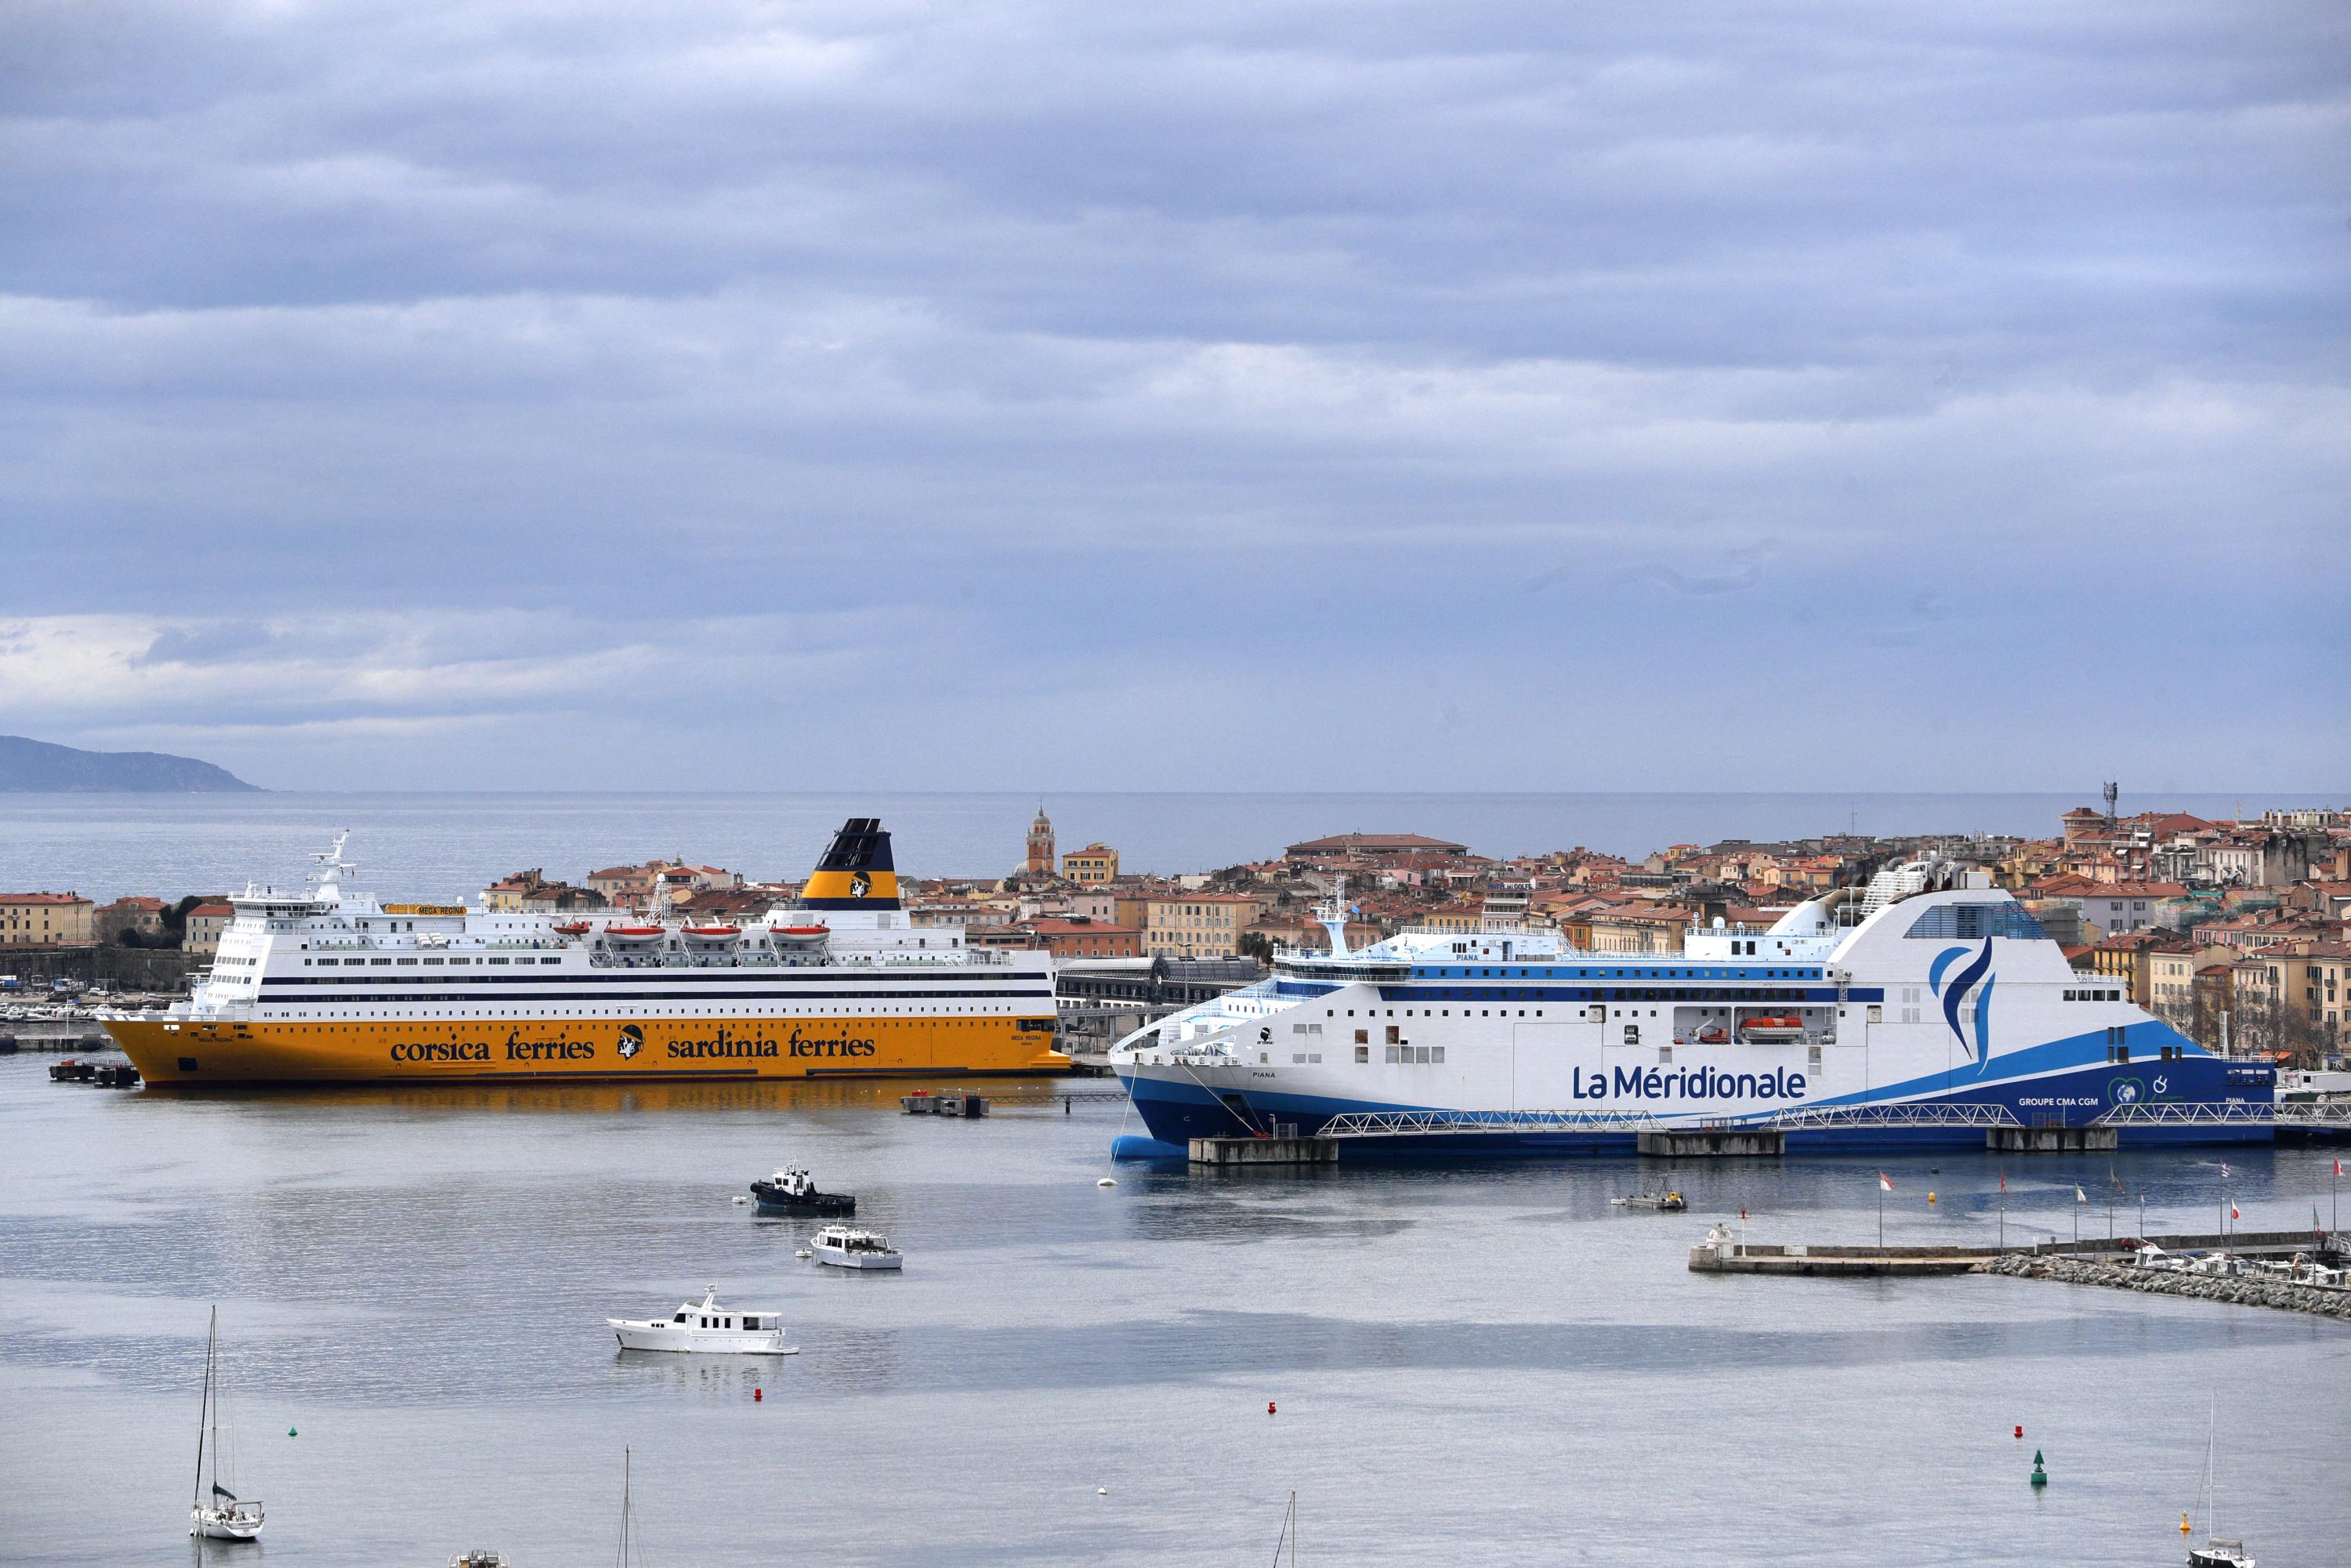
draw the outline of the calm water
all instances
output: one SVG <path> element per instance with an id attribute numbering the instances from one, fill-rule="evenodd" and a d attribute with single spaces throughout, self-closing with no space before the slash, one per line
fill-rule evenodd
<path id="1" fill-rule="evenodd" d="M 800 878 L 845 817 L 878 814 L 893 831 L 899 867 L 915 875 L 1001 875 L 1018 868 L 1036 797 L 1003 794 L 273 794 L 201 796 L 0 795 L 0 889 L 72 889 L 103 901 L 129 893 L 171 895 L 233 890 L 256 878 L 298 885 L 310 854 L 348 826 L 367 886 L 386 896 L 451 898 L 521 867 L 575 881 L 598 867 L 673 853 L 768 878 Z M 1099 838 L 1121 851 L 1124 869 L 1171 873 L 1277 856 L 1287 843 L 1334 832 L 1410 831 L 1447 838 L 1498 857 L 1580 845 L 1637 857 L 1673 842 L 1709 842 L 1733 836 L 1762 841 L 1857 830 L 1885 833 L 1984 831 L 2053 836 L 2059 815 L 2085 795 L 1577 794 L 1127 794 L 1055 796 L 1045 800 L 1064 850 Z M 2211 816 L 2327 803 L 2309 797 L 2167 797 L 2160 805 Z"/>
<path id="2" fill-rule="evenodd" d="M 14 1564 L 183 1564 L 206 1303 L 222 1304 L 239 1480 L 271 1511 L 264 1546 L 212 1549 L 212 1561 L 434 1568 L 463 1545 L 496 1544 L 526 1568 L 611 1562 L 622 1445 L 634 1446 L 641 1532 L 653 1562 L 682 1564 L 1263 1562 L 1295 1488 L 1309 1563 L 2172 1563 L 2201 1461 L 2207 1391 L 2220 1391 L 2228 1513 L 2270 1568 L 2344 1562 L 2351 1498 L 2338 1483 L 2351 1421 L 2351 1329 L 2299 1316 L 1988 1278 L 1852 1283 L 1694 1277 L 1684 1252 L 1714 1215 L 1750 1207 L 1759 1239 L 1867 1239 L 1877 1223 L 1875 1164 L 1819 1159 L 1682 1168 L 1692 1215 L 1627 1215 L 1605 1202 L 1637 1181 L 1630 1160 L 1447 1170 L 1360 1167 L 1216 1178 L 1123 1168 L 1116 1189 L 1097 1188 L 1118 1104 L 1009 1110 L 977 1124 L 900 1117 L 887 1090 L 750 1086 L 185 1098 L 52 1087 L 37 1059 L 1 1059 L 0 1556 Z M 847 1278 L 791 1258 L 800 1227 L 758 1220 L 729 1197 L 787 1155 L 806 1158 L 907 1250 L 904 1277 Z M 2072 1183 L 2148 1191 L 2153 1224 L 2203 1223 L 2219 1198 L 2218 1167 L 2199 1156 L 2010 1162 L 2011 1224 L 2070 1228 Z M 803 1354 L 758 1364 L 620 1354 L 600 1319 L 663 1310 L 714 1280 L 731 1301 L 782 1309 Z M 1988 1236 L 1995 1167 L 1970 1156 L 1896 1163 L 1888 1228 L 1898 1239 Z M 2248 1225 L 2297 1225 L 2327 1198 L 2323 1155 L 2231 1154 Z M 2037 1496 L 2024 1484 L 2033 1448 L 2047 1451 L 2055 1484 Z"/>

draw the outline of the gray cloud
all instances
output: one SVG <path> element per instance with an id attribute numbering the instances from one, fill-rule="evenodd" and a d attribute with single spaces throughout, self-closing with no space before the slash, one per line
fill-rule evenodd
<path id="1" fill-rule="evenodd" d="M 871 714 L 855 783 L 1694 786 L 1680 760 L 1594 754 L 1593 726 L 1783 722 L 1873 738 L 1708 785 L 2011 785 L 2179 768 L 2176 716 L 2221 697 L 2275 738 L 2276 779 L 2180 777 L 2216 787 L 2342 779 L 2351 725 L 2312 724 L 2293 676 L 2342 667 L 2350 241 L 2339 183 L 2351 23 L 2324 5 L 1913 8 L 1668 5 L 1614 15 L 1531 5 L 1126 8 L 737 4 L 544 8 L 373 1 L 322 6 L 26 4 L 0 20 L 0 483 L 11 552 L 0 612 L 40 622 L 17 694 L 59 737 L 173 737 L 279 781 L 466 781 L 489 718 L 533 743 L 496 748 L 513 782 L 567 777 L 618 733 L 801 764 L 794 727 Z M 2002 677 L 1971 734 L 2015 735 L 2036 776 L 1905 728 L 2026 648 L 2047 674 Z M 1490 756 L 1367 746 L 1400 699 L 1507 735 Z M 1280 694 L 1329 716 L 1242 747 L 1189 742 Z M 2103 713 L 2074 712 L 2091 660 L 2163 680 L 2096 680 Z M 313 670 L 315 695 L 259 680 L 262 665 Z M 195 683 L 64 678 L 102 665 Z M 2250 649 L 2283 683 L 2236 689 Z M 1083 711 L 1085 744 L 1038 748 Z M 348 725 L 400 724 L 380 751 Z"/>

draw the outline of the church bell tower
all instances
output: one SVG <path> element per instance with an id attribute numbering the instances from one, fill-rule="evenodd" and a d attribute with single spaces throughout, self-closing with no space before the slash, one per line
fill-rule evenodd
<path id="1" fill-rule="evenodd" d="M 1022 868 L 1023 874 L 1049 876 L 1054 874 L 1056 863 L 1054 831 L 1040 801 L 1040 809 L 1028 832 L 1026 859 Z"/>

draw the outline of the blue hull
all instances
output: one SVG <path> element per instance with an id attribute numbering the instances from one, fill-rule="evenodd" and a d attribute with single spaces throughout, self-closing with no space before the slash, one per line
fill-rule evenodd
<path id="1" fill-rule="evenodd" d="M 1120 1158 L 1181 1157 L 1191 1137 L 1251 1135 L 1271 1123 L 1293 1124 L 1310 1136 L 1338 1114 L 1445 1109 L 1254 1091 L 1231 1092 L 1249 1114 L 1247 1120 L 1204 1085 L 1148 1077 L 1121 1076 L 1151 1139 L 1122 1139 L 1113 1153 Z M 1951 1103 L 2001 1106 L 2025 1125 L 2048 1123 L 2051 1098 L 2073 1103 L 2061 1115 L 2067 1125 L 2085 1125 L 2111 1104 L 2152 1102 L 2144 1092 L 2151 1067 L 2143 1062 L 2088 1068 L 1931 1094 L 1888 1096 L 1884 1104 Z M 1358 1148 L 1473 1155 L 1621 1154 L 1634 1151 L 1637 1134 L 1628 1131 L 1530 1131 L 1407 1135 L 1394 1139 L 1349 1139 Z M 1790 1129 L 1785 1141 L 1789 1150 L 1901 1151 L 1984 1147 L 1985 1128 L 1963 1124 Z M 2201 1056 L 2161 1064 L 2167 1083 L 2160 1104 L 2236 1104 L 2266 1103 L 2268 1096 L 2232 1082 L 2229 1063 Z M 2268 1126 L 2126 1126 L 2120 1133 L 2124 1146 L 2270 1144 L 2273 1134 Z"/>

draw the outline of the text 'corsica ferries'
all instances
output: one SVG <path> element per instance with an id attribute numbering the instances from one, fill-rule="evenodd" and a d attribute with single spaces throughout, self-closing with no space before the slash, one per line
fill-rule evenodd
<path id="1" fill-rule="evenodd" d="M 1332 1130 L 1357 1136 L 1442 1131 L 1439 1146 L 1481 1148 L 1630 1147 L 1640 1130 L 1722 1122 L 1779 1124 L 1792 1142 L 1983 1142 L 1985 1121 L 2077 1127 L 2120 1105 L 2270 1103 L 2272 1071 L 2220 1059 L 2128 1001 L 2121 979 L 2079 974 L 2028 912 L 1979 873 L 1928 860 L 1882 871 L 1868 885 L 1807 901 L 1767 928 L 1692 927 L 1680 953 L 1635 955 L 1572 950 L 1552 932 L 1404 933 L 1353 953 L 1344 943 L 1343 891 L 1322 912 L 1333 951 L 1280 956 L 1270 978 L 1164 1019 L 1119 1042 L 1112 1062 L 1155 1142 L 1128 1152 L 1176 1155 L 1188 1138 Z"/>
<path id="2" fill-rule="evenodd" d="M 753 922 L 697 924 L 608 910 L 589 916 L 496 913 L 463 906 L 379 902 L 349 890 L 340 838 L 301 894 L 251 887 L 236 897 L 212 970 L 186 1001 L 164 1012 L 106 1015 L 105 1025 L 151 1084 L 507 1079 L 823 1077 L 1065 1071 L 1068 1059 L 1053 1050 L 1054 1012 L 1050 954 L 969 947 L 960 927 L 914 927 L 901 906 L 888 835 L 874 819 L 851 819 L 835 837 L 799 901 Z"/>

